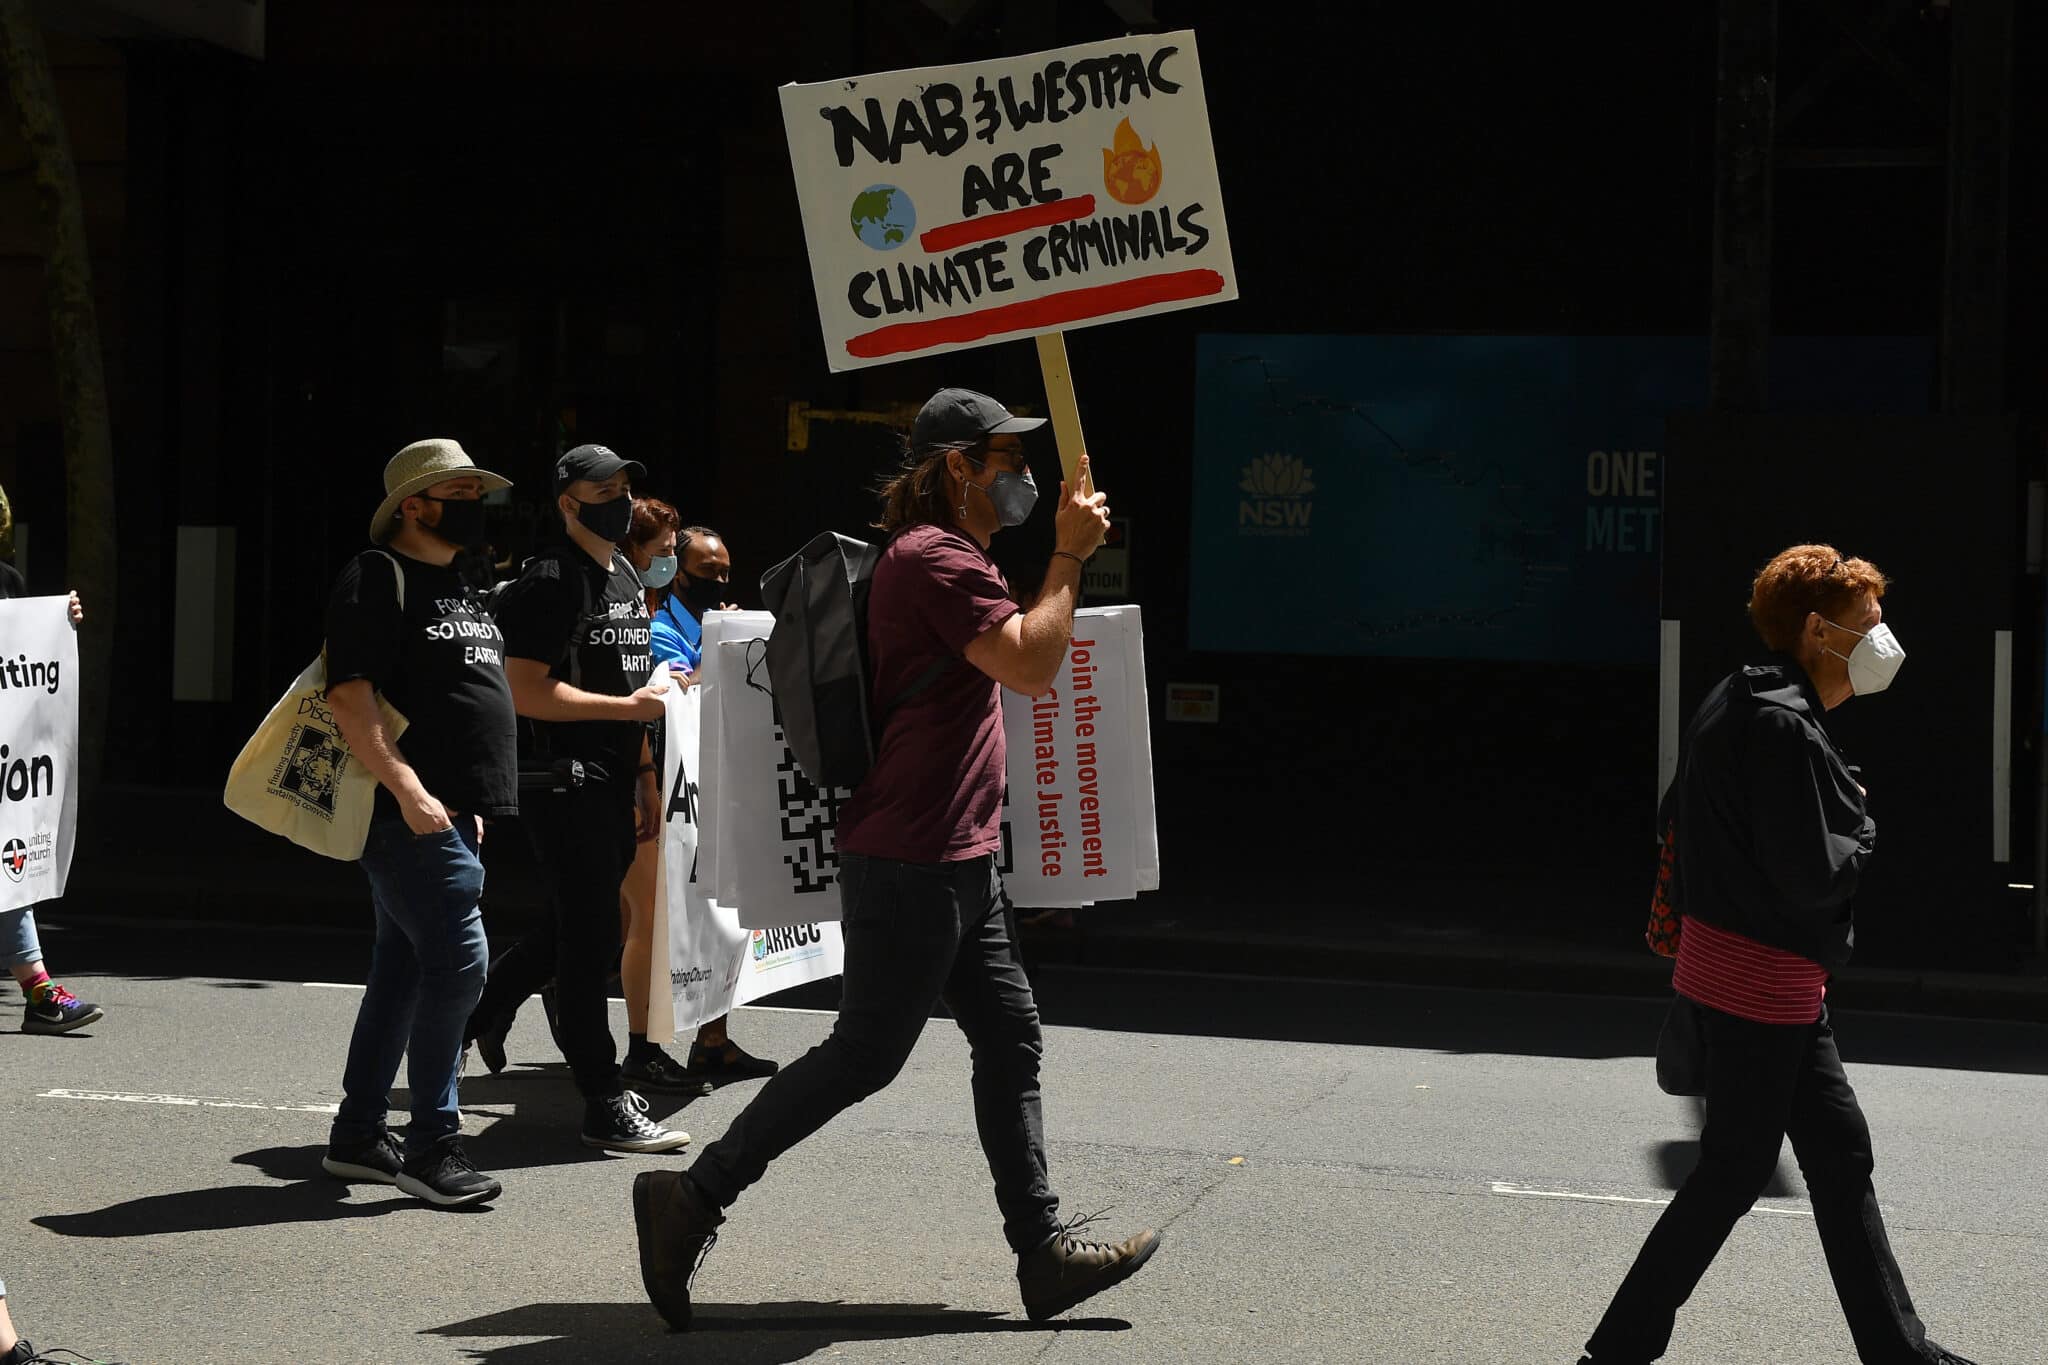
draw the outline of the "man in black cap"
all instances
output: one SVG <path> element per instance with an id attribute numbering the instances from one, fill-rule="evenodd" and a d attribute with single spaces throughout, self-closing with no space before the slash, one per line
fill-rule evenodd
<path id="1" fill-rule="evenodd" d="M 624 1088 L 609 1022 L 607 981 L 619 960 L 618 896 L 637 841 L 653 837 L 661 829 L 661 799 L 646 726 L 663 715 L 665 683 L 648 683 L 653 668 L 650 625 L 642 583 L 618 545 L 629 535 L 632 479 L 646 470 L 603 446 L 583 444 L 565 453 L 556 464 L 554 485 L 567 539 L 535 556 L 499 600 L 495 616 L 505 638 L 505 669 L 518 715 L 531 720 L 536 757 L 579 762 L 585 781 L 567 790 L 525 794 L 520 811 L 549 884 L 553 919 L 494 962 L 465 1037 L 498 1035 L 529 994 L 551 978 L 555 981 L 559 1042 L 586 1103 L 582 1139 L 589 1146 L 625 1152 L 658 1152 L 681 1147 L 690 1137 L 647 1120 L 645 1100 Z"/>
<path id="2" fill-rule="evenodd" d="M 883 726 L 873 768 L 841 810 L 836 836 L 846 955 L 841 1010 L 829 1038 L 774 1077 L 688 1171 L 648 1172 L 636 1177 L 633 1198 L 644 1286 L 661 1315 L 678 1330 L 690 1322 L 690 1282 L 729 1208 L 778 1156 L 896 1077 L 937 1002 L 943 999 L 970 1043 L 975 1116 L 1027 1312 L 1035 1320 L 1059 1314 L 1133 1274 L 1155 1250 L 1159 1236 L 1150 1229 L 1114 1244 L 1074 1236 L 1086 1219 L 1060 1221 L 1045 1159 L 1039 1076 L 1042 1039 L 1033 993 L 1017 954 L 1015 915 L 996 872 L 1006 764 L 1001 692 L 1046 693 L 1067 656 L 1083 564 L 1103 540 L 1109 519 L 1103 496 L 1061 490 L 1052 558 L 1036 601 L 1020 608 L 986 550 L 993 533 L 1025 522 L 1038 497 L 1020 438 L 1044 419 L 1019 419 L 983 393 L 948 388 L 933 396 L 915 420 L 905 466 L 883 487 L 880 527 L 892 536 L 872 573 L 867 626 L 872 692 Z"/>

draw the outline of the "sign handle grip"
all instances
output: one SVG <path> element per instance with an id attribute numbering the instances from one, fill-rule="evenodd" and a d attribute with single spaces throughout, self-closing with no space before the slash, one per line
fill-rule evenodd
<path id="1" fill-rule="evenodd" d="M 1075 484 L 1079 461 L 1086 448 L 1063 333 L 1056 331 L 1037 335 L 1034 339 L 1064 475 L 1070 486 Z M 1091 478 L 1078 487 L 1084 495 L 1092 495 L 1094 488 Z"/>

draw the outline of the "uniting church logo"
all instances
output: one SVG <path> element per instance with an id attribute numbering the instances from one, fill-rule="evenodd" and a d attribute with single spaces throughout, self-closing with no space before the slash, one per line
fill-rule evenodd
<path id="1" fill-rule="evenodd" d="M 1315 487 L 1313 472 L 1297 455 L 1269 451 L 1254 458 L 1244 469 L 1239 484 L 1237 523 L 1239 535 L 1302 537 L 1309 534 Z"/>

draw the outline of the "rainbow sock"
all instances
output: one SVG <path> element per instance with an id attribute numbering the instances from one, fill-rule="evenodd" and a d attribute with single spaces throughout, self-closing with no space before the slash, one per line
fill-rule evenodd
<path id="1" fill-rule="evenodd" d="M 50 983 L 51 979 L 46 970 L 39 970 L 36 976 L 31 980 L 19 983 L 25 997 L 31 1000 L 35 999 L 38 992 Z"/>

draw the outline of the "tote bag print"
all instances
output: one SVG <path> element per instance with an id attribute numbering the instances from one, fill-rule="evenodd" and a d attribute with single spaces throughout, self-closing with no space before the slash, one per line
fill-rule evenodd
<path id="1" fill-rule="evenodd" d="M 238 815 L 313 852 L 344 860 L 359 858 L 365 845 L 377 783 L 373 775 L 349 753 L 327 698 L 325 660 L 315 658 L 279 699 L 233 763 L 224 794 L 225 804 Z M 376 701 L 388 735 L 396 741 L 407 728 L 405 719 L 379 694 Z"/>

